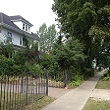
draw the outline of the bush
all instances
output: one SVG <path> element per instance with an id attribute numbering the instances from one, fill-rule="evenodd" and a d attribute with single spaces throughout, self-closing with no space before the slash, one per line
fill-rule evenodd
<path id="1" fill-rule="evenodd" d="M 110 69 L 109 71 L 105 73 L 103 77 L 103 81 L 110 81 Z"/>
<path id="2" fill-rule="evenodd" d="M 41 65 L 35 64 L 31 66 L 30 69 L 30 73 L 31 73 L 35 75 L 43 73 L 43 71 L 41 67 L 39 66 Z"/>
<path id="3" fill-rule="evenodd" d="M 110 81 L 110 77 L 108 76 L 109 77 L 105 77 L 104 76 L 103 81 Z"/>
<path id="4" fill-rule="evenodd" d="M 11 74 L 13 73 L 13 69 L 14 61 L 12 58 L 7 58 L 3 55 L 1 56 L 0 57 L 0 74 L 2 74 L 6 75 Z"/>
<path id="5" fill-rule="evenodd" d="M 79 86 L 83 80 L 84 79 L 82 75 L 74 75 L 76 76 L 72 77 L 72 82 L 70 84 L 73 86 Z"/>

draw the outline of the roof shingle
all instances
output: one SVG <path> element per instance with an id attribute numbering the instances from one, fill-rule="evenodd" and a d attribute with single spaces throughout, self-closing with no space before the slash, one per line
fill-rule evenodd
<path id="1" fill-rule="evenodd" d="M 27 23 L 31 26 L 34 26 L 32 24 L 21 16 L 20 15 L 16 15 L 14 16 L 10 16 L 10 19 L 13 21 L 19 20 L 18 21 L 20 20 L 23 21 Z"/>
<path id="2" fill-rule="evenodd" d="M 0 23 L 2 23 L 6 24 L 15 28 L 20 29 L 18 26 L 13 23 L 10 19 L 10 17 L 3 13 L 0 13 Z"/>

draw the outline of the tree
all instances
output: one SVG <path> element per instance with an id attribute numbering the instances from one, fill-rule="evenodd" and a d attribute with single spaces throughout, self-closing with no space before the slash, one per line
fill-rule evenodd
<path id="1" fill-rule="evenodd" d="M 55 24 L 53 24 L 48 27 L 47 37 L 48 35 L 47 44 L 47 48 L 49 50 L 47 50 L 49 54 L 51 50 L 52 50 L 54 42 L 55 44 L 56 39 L 57 35 L 56 37 L 57 32 L 55 28 Z"/>
<path id="2" fill-rule="evenodd" d="M 2 55 L 3 55 L 8 58 L 12 58 L 14 54 L 14 45 L 7 40 L 5 41 L 0 43 L 0 47 L 1 51 L 0 50 L 1 54 Z"/>
<path id="3" fill-rule="evenodd" d="M 14 61 L 12 58 L 7 58 L 3 55 L 1 55 L 0 58 L 0 74 L 4 75 L 8 75 L 13 73 L 13 69 Z"/>
<path id="4" fill-rule="evenodd" d="M 74 38 L 75 39 L 71 38 L 70 38 L 65 42 L 63 44 L 63 42 L 59 44 L 57 42 L 55 45 L 53 50 L 53 54 L 54 58 L 58 63 L 62 70 L 67 70 L 69 69 L 70 71 L 70 68 L 74 68 L 74 70 L 79 71 L 80 71 L 80 67 L 79 64 L 80 66 L 80 61 L 84 60 L 85 56 L 83 53 L 84 46 L 76 39 Z"/>
<path id="5" fill-rule="evenodd" d="M 45 48 L 47 37 L 47 27 L 45 23 L 43 23 L 42 26 L 39 27 L 39 31 L 37 31 L 37 35 L 40 36 L 40 47 L 41 51 L 44 51 L 45 53 Z"/>
<path id="6" fill-rule="evenodd" d="M 86 72 L 85 69 L 87 70 L 86 68 L 91 69 L 93 60 L 95 59 L 97 60 L 102 52 L 102 50 L 104 51 L 107 46 L 108 48 L 107 44 L 106 46 L 103 45 L 106 40 L 110 38 L 110 27 L 109 29 L 110 23 L 110 2 L 109 0 L 103 1 L 105 0 L 97 0 L 99 1 L 91 0 L 68 0 L 70 1 L 64 0 L 56 0 L 54 4 L 53 5 L 53 10 L 58 16 L 57 20 L 61 23 L 61 31 L 65 33 L 68 33 L 72 38 L 73 36 L 78 39 L 79 39 L 80 42 L 84 44 L 85 47 L 83 53 L 87 56 L 84 61 L 84 62 L 80 63 L 82 64 L 82 71 L 83 69 L 85 73 Z"/>
<path id="7" fill-rule="evenodd" d="M 45 52 L 50 53 L 50 52 L 52 49 L 53 44 L 55 41 L 57 32 L 55 28 L 55 24 L 53 24 L 48 27 L 47 26 L 44 22 L 42 25 L 42 26 L 39 27 L 39 31 L 37 31 L 37 35 L 41 36 L 40 37 L 40 39 L 41 51 Z"/>
<path id="8" fill-rule="evenodd" d="M 16 64 L 20 65 L 19 64 L 23 65 L 27 62 L 32 63 L 30 64 L 38 63 L 39 62 L 39 58 L 40 52 L 39 54 L 37 42 L 35 43 L 33 43 L 31 48 L 19 49 L 17 50 L 16 55 L 14 58 L 14 59 L 16 63 Z"/>
<path id="9" fill-rule="evenodd" d="M 110 18 L 109 20 L 110 14 L 110 5 L 107 5 L 106 3 L 106 5 L 102 7 L 97 11 L 98 13 L 97 17 L 98 21 L 97 21 L 96 25 L 94 25 L 90 28 L 89 32 L 89 36 L 93 38 L 94 46 L 97 47 L 97 51 L 98 49 L 96 58 L 97 60 L 97 64 L 100 64 L 107 68 L 110 67 L 109 65 L 109 61 L 110 47 L 110 28 L 109 30 L 110 22 Z"/>

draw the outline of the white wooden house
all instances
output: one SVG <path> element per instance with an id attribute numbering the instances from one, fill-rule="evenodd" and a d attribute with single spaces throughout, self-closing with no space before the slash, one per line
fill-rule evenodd
<path id="1" fill-rule="evenodd" d="M 19 47 L 17 48 L 24 47 L 25 49 L 24 42 L 24 37 L 27 37 L 30 41 L 31 42 L 38 42 L 38 50 L 40 50 L 40 38 L 35 34 L 31 32 L 31 28 L 33 25 L 28 21 L 21 16 L 19 15 L 13 16 L 9 16 L 3 13 L 0 13 L 0 42 L 2 42 L 7 39 L 12 43 L 13 43 L 15 47 Z"/>

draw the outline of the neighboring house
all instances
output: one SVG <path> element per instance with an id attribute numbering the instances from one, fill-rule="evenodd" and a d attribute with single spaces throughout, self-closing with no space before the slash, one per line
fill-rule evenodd
<path id="1" fill-rule="evenodd" d="M 38 50 L 40 50 L 40 38 L 35 34 L 31 32 L 31 28 L 33 25 L 28 21 L 21 16 L 19 15 L 13 16 L 9 16 L 3 13 L 0 13 L 0 41 L 2 42 L 6 40 L 7 39 L 14 44 L 14 46 L 18 48 L 23 48 L 21 47 L 25 48 L 24 41 L 25 38 L 29 39 L 29 41 L 33 43 L 34 42 L 38 42 Z"/>

